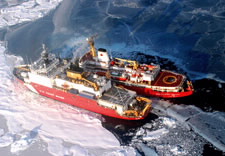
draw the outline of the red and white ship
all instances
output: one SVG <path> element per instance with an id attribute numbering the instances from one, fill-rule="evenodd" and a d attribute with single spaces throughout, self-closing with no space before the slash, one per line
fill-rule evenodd
<path id="1" fill-rule="evenodd" d="M 107 74 L 111 76 L 111 78 L 116 84 L 137 92 L 137 93 L 142 95 L 151 96 L 149 95 L 165 98 L 175 98 L 188 96 L 193 94 L 194 90 L 191 82 L 187 80 L 187 78 L 185 75 L 166 70 L 162 70 L 159 65 L 155 65 L 153 64 L 149 65 L 145 64 L 139 64 L 137 61 L 118 58 L 110 58 L 107 51 L 101 47 L 97 52 L 94 46 L 94 40 L 92 36 L 88 41 L 91 47 L 90 51 L 85 54 L 80 58 L 79 63 L 80 67 L 84 68 L 87 70 L 96 72 L 101 75 Z"/>
<path id="2" fill-rule="evenodd" d="M 22 65 L 15 67 L 13 72 L 17 79 L 24 84 L 27 88 L 36 93 L 59 101 L 94 112 L 108 116 L 122 119 L 131 120 L 138 120 L 143 119 L 149 114 L 151 107 L 151 100 L 136 95 L 136 92 L 125 89 L 120 87 L 112 86 L 110 79 L 105 76 L 98 75 L 92 72 L 85 72 L 74 63 L 70 60 L 62 59 L 57 58 L 54 54 L 47 53 L 45 47 L 40 58 L 32 64 Z"/>

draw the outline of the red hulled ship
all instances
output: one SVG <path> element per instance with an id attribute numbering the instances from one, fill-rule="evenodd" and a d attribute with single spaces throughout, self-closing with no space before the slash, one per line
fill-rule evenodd
<path id="1" fill-rule="evenodd" d="M 151 64 L 150 65 L 144 64 L 139 64 L 137 61 L 118 58 L 110 58 L 107 51 L 103 48 L 99 48 L 97 52 L 94 46 L 94 41 L 93 37 L 88 39 L 91 48 L 90 51 L 85 54 L 80 58 L 79 63 L 80 67 L 90 71 L 98 73 L 100 75 L 108 74 L 114 82 L 118 85 L 137 92 L 137 93 L 142 95 L 151 96 L 149 95 L 165 98 L 175 98 L 188 96 L 193 94 L 194 90 L 191 82 L 187 80 L 187 78 L 185 75 L 170 71 L 166 70 L 162 70 L 159 65 Z"/>
<path id="2" fill-rule="evenodd" d="M 17 79 L 24 84 L 27 88 L 36 93 L 59 101 L 94 112 L 108 116 L 122 119 L 131 120 L 138 120 L 143 119 L 149 114 L 151 107 L 151 100 L 136 95 L 136 92 L 112 85 L 111 80 L 104 75 L 99 75 L 95 73 L 91 72 L 85 72 L 74 63 L 74 60 L 70 60 L 57 58 L 54 54 L 48 53 L 43 46 L 43 51 L 40 58 L 32 64 L 22 65 L 15 67 L 13 72 Z"/>

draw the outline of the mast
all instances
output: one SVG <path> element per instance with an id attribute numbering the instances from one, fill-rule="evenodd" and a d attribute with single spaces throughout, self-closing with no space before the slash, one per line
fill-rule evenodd
<path id="1" fill-rule="evenodd" d="M 44 60 L 45 61 L 49 60 L 48 59 L 48 54 L 47 49 L 45 45 L 46 44 L 42 44 L 42 47 L 43 51 L 41 52 L 41 56 Z"/>

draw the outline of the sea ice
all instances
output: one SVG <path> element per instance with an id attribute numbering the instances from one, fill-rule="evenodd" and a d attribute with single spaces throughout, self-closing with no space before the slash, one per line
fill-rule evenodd
<path id="1" fill-rule="evenodd" d="M 1 137 L 4 133 L 4 129 L 0 129 L 0 135 Z"/>
<path id="2" fill-rule="evenodd" d="M 174 120 L 170 118 L 161 116 L 157 119 L 151 122 L 144 125 L 142 129 L 140 129 L 141 133 L 138 131 L 139 136 L 134 136 L 132 140 L 132 145 L 136 147 L 138 152 L 142 154 L 148 155 L 148 152 L 144 152 L 144 151 L 149 149 L 155 150 L 154 154 L 155 153 L 159 155 L 177 155 L 181 156 L 192 155 L 201 155 L 203 150 L 204 144 L 207 142 L 204 139 L 192 131 L 188 130 L 183 124 L 178 121 Z M 140 140 L 143 140 L 144 146 L 145 147 L 140 148 Z M 155 126 L 150 126 L 150 124 L 154 125 Z M 171 125 L 173 126 L 168 126 Z"/>
<path id="3" fill-rule="evenodd" d="M 53 0 L 49 1 L 45 0 L 31 0 L 26 2 L 19 4 L 21 5 L 12 6 L 0 9 L 0 28 L 1 28 L 17 24 L 29 21 L 35 20 L 42 17 L 48 13 L 51 10 L 57 7 L 58 5 L 62 0 Z"/>
<path id="4" fill-rule="evenodd" d="M 196 132 L 199 134 L 214 145 L 216 147 L 220 149 L 224 152 L 225 152 L 225 113 L 221 112 L 205 113 L 203 112 L 199 114 L 195 116 L 194 116 L 187 121 L 194 130 Z"/>
<path id="5" fill-rule="evenodd" d="M 177 145 L 177 146 L 171 148 L 171 152 L 175 155 L 177 155 L 186 154 L 186 153 L 181 146 Z"/>
<path id="6" fill-rule="evenodd" d="M 194 155 L 200 155 L 203 149 L 205 142 L 203 139 L 192 131 L 188 130 L 183 124 L 169 117 L 162 116 L 149 123 L 147 123 L 137 132 L 139 136 L 135 135 L 132 140 L 132 145 L 136 147 L 141 156 L 143 153 L 150 156 L 152 155 L 148 153 L 150 152 L 144 152 L 151 149 L 158 155 L 173 155 L 186 156 L 187 154 Z M 143 143 L 140 143 L 140 140 L 143 140 Z M 144 144 L 143 145 L 141 149 L 140 144 Z"/>
<path id="7" fill-rule="evenodd" d="M 155 105 L 157 105 L 158 106 L 153 109 L 157 109 L 172 117 L 181 122 L 185 125 L 191 128 L 197 133 L 200 135 L 219 149 L 225 152 L 225 113 L 223 112 L 219 112 L 207 113 L 196 107 L 191 105 L 175 105 L 175 104 L 168 107 L 165 103 L 169 103 L 165 101 L 156 101 Z"/>
<path id="8" fill-rule="evenodd" d="M 138 144 L 137 147 L 138 151 L 139 151 L 146 156 L 157 156 L 159 155 L 155 152 L 156 151 L 152 149 L 146 145 L 142 143 L 143 144 Z"/>
<path id="9" fill-rule="evenodd" d="M 73 145 L 72 147 L 66 148 L 63 150 L 65 151 L 64 154 L 67 155 L 72 155 L 77 156 L 81 155 L 90 156 L 94 156 L 94 154 L 89 153 L 88 150 L 87 150 L 79 145 Z M 55 154 L 58 156 L 58 153 Z"/>
<path id="10" fill-rule="evenodd" d="M 11 133 L 7 133 L 5 134 L 0 136 L 0 147 L 4 147 L 8 146 L 13 143 L 14 138 L 12 134 Z"/>
<path id="11" fill-rule="evenodd" d="M 38 131 L 40 128 L 40 126 L 36 127 L 29 132 L 26 133 L 21 135 L 21 137 L 17 140 L 11 144 L 11 152 L 14 153 L 15 153 L 26 150 L 28 148 L 36 141 L 38 135 Z"/>
<path id="12" fill-rule="evenodd" d="M 107 152 L 105 152 L 101 155 L 106 156 L 136 156 L 137 155 L 136 151 L 133 147 L 129 147 L 126 146 L 122 147 L 120 149 L 110 152 L 105 153 Z"/>
<path id="13" fill-rule="evenodd" d="M 193 116 L 198 114 L 203 111 L 200 110 L 200 109 L 194 106 L 177 105 L 173 105 L 167 109 L 167 114 L 173 117 L 182 122 L 183 122 L 190 118 L 190 117 L 194 117 Z"/>
<path id="14" fill-rule="evenodd" d="M 21 151 L 26 150 L 28 147 L 29 149 L 29 147 L 34 141 L 34 140 L 28 137 L 24 136 L 23 137 L 22 135 L 21 140 L 18 140 L 11 144 L 11 152 L 13 153 L 17 153 Z"/>
<path id="15" fill-rule="evenodd" d="M 144 135 L 143 140 L 148 141 L 156 139 L 158 139 L 165 134 L 169 132 L 169 130 L 165 128 L 163 128 L 153 131 L 148 131 L 147 129 L 146 133 L 147 132 L 145 136 Z"/>
<path id="16" fill-rule="evenodd" d="M 176 126 L 176 120 L 175 120 L 171 118 L 165 118 L 164 116 L 163 120 L 163 124 L 169 127 L 170 128 L 175 128 Z"/>

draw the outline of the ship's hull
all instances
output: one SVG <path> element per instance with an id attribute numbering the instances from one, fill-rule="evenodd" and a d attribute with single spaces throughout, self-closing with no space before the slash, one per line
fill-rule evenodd
<path id="1" fill-rule="evenodd" d="M 193 90 L 181 92 L 164 92 L 156 91 L 150 88 L 147 88 L 139 86 L 130 85 L 126 85 L 122 83 L 118 84 L 120 85 L 127 89 L 132 90 L 136 92 L 137 92 L 137 94 L 148 96 L 152 96 L 164 98 L 178 98 L 192 95 L 194 91 Z"/>
<path id="2" fill-rule="evenodd" d="M 132 86 L 130 83 L 126 83 L 126 79 L 125 79 L 122 77 L 112 77 L 112 78 L 116 83 L 118 86 L 122 86 L 127 89 L 135 91 L 138 94 L 148 96 L 153 96 L 163 98 L 179 98 L 189 96 L 193 94 L 194 92 L 193 88 L 192 88 L 189 90 L 184 91 L 180 92 L 165 92 L 153 90 L 152 88 L 148 88 L 143 86 L 133 84 Z M 103 75 L 106 73 L 102 72 L 98 72 L 99 75 Z M 160 86 L 155 86 L 158 87 Z M 160 85 L 162 85 L 161 83 Z"/>
<path id="3" fill-rule="evenodd" d="M 30 90 L 43 96 L 59 101 L 87 110 L 93 112 L 107 116 L 127 120 L 141 120 L 145 118 L 148 114 L 147 112 L 145 116 L 137 117 L 127 117 L 119 115 L 115 110 L 100 106 L 99 104 L 98 106 L 97 100 L 84 97 L 58 89 L 54 88 L 50 88 L 39 84 L 34 83 L 26 84 L 20 79 L 17 78 L 18 81 L 24 84 Z"/>

